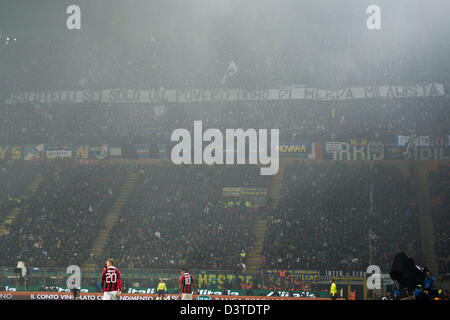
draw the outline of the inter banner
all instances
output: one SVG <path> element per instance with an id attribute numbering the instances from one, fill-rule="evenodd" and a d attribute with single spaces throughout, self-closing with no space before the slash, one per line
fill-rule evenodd
<path id="1" fill-rule="evenodd" d="M 385 86 L 352 87 L 336 89 L 330 89 L 299 87 L 254 90 L 221 88 L 209 90 L 205 89 L 152 89 L 146 90 L 124 89 L 93 90 L 85 91 L 74 90 L 58 91 L 25 92 L 11 94 L 5 104 L 17 104 L 26 103 L 41 104 L 70 103 L 74 104 L 83 103 L 159 103 L 163 102 L 186 103 L 211 102 L 256 101 L 281 100 L 303 100 L 332 101 L 377 98 L 431 97 L 445 95 L 444 85 L 431 83 L 429 84 L 405 86 L 399 85 Z"/>

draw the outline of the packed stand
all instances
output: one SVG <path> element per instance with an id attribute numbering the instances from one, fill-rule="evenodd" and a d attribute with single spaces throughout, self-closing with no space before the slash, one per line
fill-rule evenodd
<path id="1" fill-rule="evenodd" d="M 449 119 L 446 115 L 449 97 L 438 98 L 408 98 L 392 100 L 369 99 L 365 100 L 328 102 L 312 101 L 280 101 L 252 102 L 179 104 L 172 103 L 154 104 L 137 104 L 123 103 L 107 105 L 103 104 L 67 104 L 47 106 L 39 106 L 30 104 L 14 105 L 0 105 L 0 142 L 7 143 L 118 143 L 124 142 L 145 143 L 166 143 L 174 129 L 183 128 L 192 130 L 194 120 L 202 120 L 204 129 L 215 128 L 222 130 L 231 128 L 280 129 L 280 141 L 347 141 L 352 138 L 363 138 L 373 141 L 395 144 L 397 135 L 408 135 L 413 134 L 446 137 L 450 129 Z"/>
<path id="2" fill-rule="evenodd" d="M 397 173 L 389 176 L 392 172 L 376 167 L 372 173 L 368 164 L 355 164 L 351 165 L 343 163 L 311 164 L 298 162 L 287 168 L 285 174 L 284 187 L 278 209 L 268 216 L 268 227 L 263 254 L 265 258 L 265 268 L 319 270 L 339 270 L 346 272 L 365 270 L 370 264 L 377 264 L 385 271 L 390 270 L 386 263 L 391 263 L 392 254 L 402 251 L 418 250 L 415 246 L 419 238 L 417 220 L 417 213 L 409 185 L 394 180 L 400 178 Z M 393 193 L 391 188 L 383 188 L 390 183 L 398 188 L 400 186 L 407 188 L 406 191 L 395 189 L 400 195 Z M 371 190 L 371 178 L 378 174 L 381 176 L 373 179 L 373 194 L 374 204 L 370 202 Z M 386 205 L 374 205 L 378 201 L 385 202 Z"/>
<path id="3" fill-rule="evenodd" d="M 450 209 L 450 202 L 449 198 L 450 190 L 450 168 L 449 164 L 430 164 L 429 173 L 430 190 L 432 201 L 432 207 L 435 236 L 435 252 L 439 262 L 439 273 L 444 274 L 450 273 Z"/>
<path id="4" fill-rule="evenodd" d="M 12 162 L 0 162 L 0 221 L 3 221 L 12 209 L 21 205 L 30 195 L 29 185 L 39 171 L 38 165 L 28 164 L 30 165 L 25 165 L 21 162 L 16 161 Z"/>
<path id="5" fill-rule="evenodd" d="M 138 180 L 117 224 L 108 239 L 104 257 L 100 257 L 99 264 L 108 256 L 115 257 L 122 268 L 163 268 L 189 265 L 189 268 L 230 269 L 238 269 L 241 250 L 250 251 L 254 242 L 253 227 L 257 211 L 262 212 L 264 207 L 257 208 L 252 204 L 247 207 L 245 201 L 221 196 L 223 187 L 241 187 L 268 186 L 267 177 L 259 175 L 259 169 L 255 166 L 176 166 L 169 164 L 139 166 L 138 171 Z"/>
<path id="6" fill-rule="evenodd" d="M 267 259 L 266 268 L 304 268 L 308 270 L 341 270 L 351 266 L 359 270 L 360 265 L 368 258 L 367 242 L 366 237 L 368 229 L 367 219 L 368 203 L 368 184 L 366 179 L 368 172 L 368 166 L 360 167 L 336 163 L 331 165 L 302 163 L 298 162 L 285 170 L 284 187 L 278 209 L 268 217 L 268 232 L 265 239 L 264 255 Z"/>
<path id="7" fill-rule="evenodd" d="M 394 256 L 398 253 L 403 251 L 417 263 L 421 265 L 421 254 L 419 220 L 419 211 L 417 203 L 417 191 L 410 178 L 403 176 L 401 171 L 397 167 L 393 167 L 386 165 L 374 165 L 372 174 L 373 188 L 373 211 L 370 220 L 371 233 L 370 233 L 373 255 L 373 261 L 384 270 L 390 270 Z"/>
<path id="8" fill-rule="evenodd" d="M 400 46 L 396 35 L 384 33 L 369 40 L 366 34 L 339 21 L 331 28 L 313 22 L 315 15 L 299 19 L 297 13 L 312 10 L 308 5 L 297 3 L 299 10 L 259 8 L 256 12 L 252 6 L 233 12 L 225 24 L 217 23 L 213 29 L 206 16 L 200 15 L 197 7 L 181 3 L 175 10 L 163 1 L 158 1 L 153 5 L 155 10 L 140 10 L 138 5 L 127 8 L 146 23 L 146 28 L 135 28 L 136 20 L 116 17 L 121 22 L 101 19 L 95 23 L 105 24 L 115 36 L 111 37 L 92 31 L 82 31 L 76 36 L 55 29 L 51 35 L 38 28 L 32 33 L 24 33 L 18 41 L 0 49 L 0 109 L 0 141 L 11 143 L 73 143 L 77 141 L 107 140 L 99 143 L 111 143 L 122 140 L 139 143 L 150 140 L 161 142 L 176 128 L 191 126 L 193 120 L 204 120 L 208 127 L 237 128 L 243 126 L 254 128 L 280 128 L 283 139 L 300 139 L 304 141 L 347 140 L 354 138 L 365 138 L 394 143 L 396 134 L 409 134 L 441 136 L 449 133 L 450 125 L 447 115 L 448 97 L 377 99 L 360 99 L 345 101 L 266 101 L 259 103 L 244 102 L 233 104 L 198 103 L 179 106 L 164 103 L 167 114 L 161 116 L 153 110 L 160 104 L 138 105 L 123 103 L 108 105 L 89 104 L 7 105 L 3 102 L 13 93 L 55 90 L 98 90 L 119 88 L 144 90 L 151 89 L 225 88 L 264 89 L 285 87 L 338 88 L 385 85 L 420 85 L 427 83 L 449 83 L 450 65 L 446 58 L 450 49 L 447 32 L 427 34 L 426 40 L 419 42 L 412 38 L 403 38 Z M 331 19 L 343 9 L 338 4 L 318 9 L 320 13 Z M 237 64 L 237 72 L 222 85 L 221 81 L 231 60 Z M 160 14 L 167 11 L 183 17 L 174 24 Z M 88 6 L 90 13 L 103 17 L 105 13 L 94 6 Z M 359 13 L 346 10 L 351 25 L 360 19 L 353 20 Z M 421 32 L 436 30 L 427 24 L 422 26 Z M 433 41 L 439 44 L 441 50 L 431 50 Z M 435 58 L 423 59 L 424 54 Z M 197 21 L 199 27 L 189 21 Z M 292 23 L 300 27 L 292 29 Z M 243 23 L 248 27 L 242 30 Z M 309 30 L 302 33 L 297 30 Z"/>
<path id="9" fill-rule="evenodd" d="M 98 165 L 86 166 L 64 161 L 60 163 L 53 161 L 45 164 L 42 168 L 43 179 L 34 196 L 22 203 L 20 213 L 15 221 L 0 239 L 1 256 L 0 265 L 7 266 L 15 266 L 18 260 L 26 261 L 28 267 L 65 267 L 72 264 L 80 265 L 88 259 L 91 246 L 102 225 L 105 216 L 126 177 L 127 168 L 122 166 L 102 166 Z"/>

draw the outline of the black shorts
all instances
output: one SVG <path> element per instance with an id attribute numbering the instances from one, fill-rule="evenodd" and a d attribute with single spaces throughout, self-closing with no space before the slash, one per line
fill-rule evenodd
<path id="1" fill-rule="evenodd" d="M 75 299 L 77 297 L 80 291 L 80 289 L 72 289 L 72 293 Z"/>
<path id="2" fill-rule="evenodd" d="M 159 290 L 157 291 L 158 295 L 163 295 L 164 296 L 165 295 L 165 291 L 163 290 Z"/>

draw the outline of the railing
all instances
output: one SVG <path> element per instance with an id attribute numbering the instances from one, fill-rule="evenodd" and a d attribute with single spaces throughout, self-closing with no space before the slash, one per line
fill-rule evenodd
<path id="1" fill-rule="evenodd" d="M 8 289 L 14 288 L 18 291 L 33 291 L 41 289 L 47 290 L 53 288 L 62 289 L 67 289 L 67 281 L 71 274 L 66 269 L 60 268 L 33 268 L 27 269 L 26 277 L 22 277 L 16 268 L 12 267 L 0 267 L 0 289 Z M 123 270 L 122 268 L 121 273 L 123 286 L 127 288 L 151 288 L 156 287 L 160 279 L 164 280 L 168 288 L 177 288 L 180 275 L 180 270 L 159 269 L 143 269 Z M 233 280 L 226 284 L 231 289 L 237 288 L 237 283 L 236 279 L 241 278 L 245 281 L 247 276 L 235 273 L 229 270 L 191 270 L 192 273 L 196 275 L 199 282 L 199 288 L 209 289 L 218 287 L 208 275 L 216 275 L 212 278 L 216 279 L 218 275 L 224 275 L 226 279 Z M 98 289 L 103 269 L 99 268 L 92 270 L 80 270 L 81 286 L 90 288 L 90 291 Z"/>
<path id="2" fill-rule="evenodd" d="M 283 290 L 289 288 L 290 282 L 281 278 L 276 274 L 262 271 L 257 274 L 252 274 L 240 273 L 230 270 L 190 270 L 196 280 L 198 288 L 211 290 L 224 289 L 236 290 L 246 288 L 256 289 L 258 284 L 268 288 L 279 288 Z M 18 291 L 31 291 L 49 289 L 66 289 L 68 279 L 71 274 L 66 269 L 60 268 L 33 268 L 27 269 L 26 277 L 21 277 L 20 273 L 16 273 L 16 269 L 12 267 L 0 267 L 0 289 L 10 288 L 14 288 Z M 122 281 L 124 288 L 156 288 L 160 279 L 163 279 L 168 288 L 177 289 L 180 275 L 180 270 L 160 269 L 136 269 L 130 270 L 121 268 Z M 94 270 L 84 269 L 80 270 L 81 287 L 89 288 L 89 292 L 96 291 L 100 291 L 99 284 L 103 270 L 100 268 Z M 306 284 L 309 289 L 317 289 L 320 280 L 318 277 L 310 281 L 303 281 L 302 285 Z"/>
<path id="3" fill-rule="evenodd" d="M 326 296 L 329 288 L 331 276 L 321 276 L 317 273 L 312 279 L 310 274 L 306 279 L 296 283 L 294 289 L 290 278 L 280 276 L 277 272 L 262 271 L 257 274 L 246 274 L 234 272 L 230 270 L 190 270 L 196 281 L 198 289 L 217 291 L 234 291 L 244 295 L 251 295 L 248 291 L 255 290 L 254 294 L 260 294 L 260 290 L 273 291 L 286 291 L 295 290 L 295 292 L 307 291 L 314 292 L 320 292 Z M 31 268 L 27 270 L 26 276 L 22 277 L 20 273 L 16 273 L 17 269 L 12 267 L 0 267 L 0 291 L 68 291 L 67 280 L 72 275 L 62 268 Z M 180 276 L 180 269 L 121 269 L 123 292 L 138 293 L 153 293 L 160 279 L 163 279 L 170 293 L 176 293 Z M 342 277 L 334 277 L 339 288 L 343 288 L 344 296 L 349 295 L 350 290 L 357 290 L 361 299 L 366 297 L 365 279 L 346 275 Z M 99 268 L 93 270 L 81 269 L 81 289 L 90 292 L 100 292 L 100 280 L 103 270 Z M 297 277 L 296 280 L 302 279 Z"/>

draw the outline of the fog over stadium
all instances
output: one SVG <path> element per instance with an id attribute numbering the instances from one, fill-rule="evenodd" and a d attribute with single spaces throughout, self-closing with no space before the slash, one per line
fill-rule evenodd
<path id="1" fill-rule="evenodd" d="M 259 297 L 290 299 L 394 300 L 401 299 L 431 300 L 448 299 L 450 264 L 450 161 L 450 1 L 440 0 L 276 0 L 144 0 L 41 0 L 3 0 L 0 9 L 0 299 L 60 299 L 65 295 L 79 299 L 218 299 Z M 116 287 L 116 275 L 107 274 L 111 269 L 120 270 L 120 287 Z"/>

